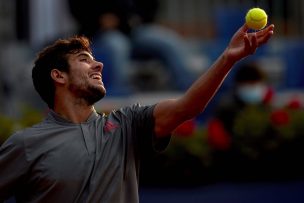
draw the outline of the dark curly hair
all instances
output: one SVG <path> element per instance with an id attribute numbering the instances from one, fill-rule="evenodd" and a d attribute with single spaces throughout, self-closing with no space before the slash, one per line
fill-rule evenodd
<path id="1" fill-rule="evenodd" d="M 242 64 L 239 66 L 235 75 L 235 82 L 238 83 L 250 82 L 261 81 L 266 81 L 266 79 L 267 79 L 265 74 L 262 70 L 257 63 L 253 62 L 249 63 L 250 62 Z"/>
<path id="2" fill-rule="evenodd" d="M 54 42 L 52 45 L 48 46 L 38 53 L 38 55 L 34 63 L 34 66 L 32 70 L 32 77 L 34 86 L 36 90 L 44 101 L 47 103 L 48 107 L 52 109 L 54 106 L 54 98 L 55 88 L 53 79 L 51 77 L 51 73 L 52 69 L 57 69 L 62 71 L 69 72 L 68 54 L 74 54 L 78 53 L 82 51 L 87 51 L 91 54 L 90 42 L 87 37 L 81 36 L 76 36 L 66 39 L 60 39 Z"/>

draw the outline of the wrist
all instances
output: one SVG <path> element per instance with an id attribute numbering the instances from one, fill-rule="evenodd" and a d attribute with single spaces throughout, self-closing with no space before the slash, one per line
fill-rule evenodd
<path id="1" fill-rule="evenodd" d="M 229 48 L 226 48 L 222 54 L 221 57 L 222 62 L 225 68 L 226 67 L 230 69 L 237 61 L 235 58 L 231 57 L 231 55 L 229 53 Z"/>

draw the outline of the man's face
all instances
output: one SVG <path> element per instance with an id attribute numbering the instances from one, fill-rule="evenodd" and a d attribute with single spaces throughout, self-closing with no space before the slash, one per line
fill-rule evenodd
<path id="1" fill-rule="evenodd" d="M 92 105 L 104 97 L 106 93 L 106 90 L 102 81 L 102 74 L 103 64 L 95 60 L 89 52 L 85 51 L 78 52 L 80 53 L 72 54 L 68 55 L 69 70 L 68 77 L 68 88 L 74 95 L 80 99 L 84 99 L 88 105 Z"/>

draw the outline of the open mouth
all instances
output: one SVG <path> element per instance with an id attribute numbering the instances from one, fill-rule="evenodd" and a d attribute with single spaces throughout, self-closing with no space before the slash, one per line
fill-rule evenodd
<path id="1" fill-rule="evenodd" d="M 99 73 L 95 73 L 91 75 L 90 74 L 90 78 L 97 80 L 101 80 L 102 78 L 101 74 Z"/>

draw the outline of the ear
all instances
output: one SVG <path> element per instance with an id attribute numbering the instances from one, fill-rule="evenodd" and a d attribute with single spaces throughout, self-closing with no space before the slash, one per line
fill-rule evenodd
<path id="1" fill-rule="evenodd" d="M 66 82 L 66 73 L 57 69 L 52 69 L 51 74 L 52 79 L 56 82 L 61 84 L 65 84 Z"/>

